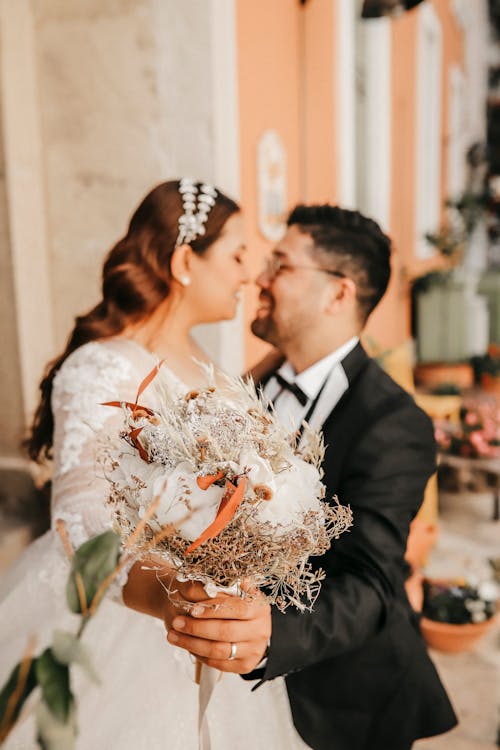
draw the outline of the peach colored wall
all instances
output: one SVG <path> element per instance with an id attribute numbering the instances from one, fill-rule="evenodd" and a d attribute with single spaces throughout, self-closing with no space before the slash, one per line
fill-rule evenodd
<path id="1" fill-rule="evenodd" d="M 336 158 L 334 75 L 335 0 L 315 0 L 302 8 L 296 0 L 272 0 L 272 13 L 269 0 L 237 0 L 238 70 L 241 165 L 241 200 L 244 207 L 252 273 L 257 274 L 263 258 L 272 245 L 259 234 L 257 219 L 257 190 L 256 149 L 259 136 L 268 128 L 277 129 L 285 144 L 288 160 L 288 203 L 289 208 L 301 200 L 311 202 L 335 200 L 337 175 Z M 246 363 L 251 366 L 267 351 L 267 346 L 248 333 L 246 344 Z M 251 286 L 246 290 L 244 308 L 246 326 L 252 320 L 257 294 L 255 287 Z"/>
<path id="2" fill-rule="evenodd" d="M 410 310 L 409 279 L 441 264 L 439 260 L 420 260 L 415 257 L 416 167 L 416 118 L 417 52 L 418 10 L 404 14 L 392 22 L 392 195 L 390 232 L 393 242 L 393 273 L 388 293 L 370 321 L 368 332 L 385 348 L 403 343 L 410 335 Z M 441 23 L 443 46 L 442 70 L 435 73 L 442 76 L 442 150 L 441 171 L 443 204 L 446 197 L 446 151 L 449 128 L 449 73 L 451 64 L 463 64 L 463 35 L 451 7 L 451 0 L 431 0 Z"/>
<path id="3" fill-rule="evenodd" d="M 417 17 L 416 12 L 407 12 L 391 22 L 392 66 L 392 126 L 391 216 L 390 234 L 393 242 L 392 275 L 390 285 L 385 297 L 370 319 L 367 332 L 382 348 L 391 347 L 403 342 L 409 335 L 410 323 L 409 289 L 403 270 L 413 258 L 415 225 L 416 173 L 415 153 L 416 133 L 416 65 Z"/>
<path id="4" fill-rule="evenodd" d="M 272 13 L 269 0 L 237 0 L 237 26 L 241 161 L 241 199 L 245 209 L 252 270 L 256 274 L 270 245 L 260 235 L 257 225 L 257 194 L 256 149 L 258 138 L 267 127 L 277 129 L 284 141 L 288 156 L 288 205 L 292 205 L 302 198 L 310 202 L 327 200 L 335 202 L 338 177 L 335 127 L 338 107 L 342 106 L 335 94 L 336 83 L 335 56 L 335 0 L 315 0 L 302 7 L 291 0 L 272 0 Z M 393 240 L 393 274 L 387 295 L 370 320 L 367 332 L 384 347 L 392 347 L 404 342 L 410 334 L 409 279 L 437 264 L 432 261 L 420 261 L 415 258 L 416 146 L 416 98 L 418 9 L 404 14 L 392 22 L 392 192 L 390 233 Z M 462 63 L 463 57 L 463 34 L 453 13 L 451 0 L 426 0 L 433 4 L 441 22 L 443 37 L 443 65 L 441 73 L 443 83 L 442 180 L 444 201 L 446 180 L 446 148 L 449 129 L 449 65 Z M 249 334 L 246 341 L 246 363 L 251 366 L 266 350 L 266 346 Z M 256 289 L 250 286 L 245 295 L 245 318 L 247 325 L 251 321 L 256 299 Z"/>
<path id="5" fill-rule="evenodd" d="M 308 202 L 333 202 L 336 198 L 336 187 L 338 183 L 336 129 L 335 69 L 335 14 L 336 6 L 332 0 L 315 0 L 308 3 L 302 11 L 302 18 L 304 35 L 303 52 L 304 69 L 302 75 L 304 105 L 302 109 L 303 145 L 303 198 Z"/>
<path id="6" fill-rule="evenodd" d="M 300 61 L 300 9 L 298 4 L 289 0 L 273 0 L 271 10 L 269 0 L 237 0 L 237 32 L 241 173 L 241 201 L 244 208 L 251 269 L 255 276 L 259 272 L 264 255 L 270 250 L 270 244 L 260 234 L 258 229 L 257 174 L 256 156 L 258 139 L 263 132 L 270 128 L 277 130 L 284 142 L 288 158 L 288 205 L 297 202 L 300 194 L 299 173 L 300 140 L 299 119 Z M 246 361 L 249 366 L 259 359 L 269 348 L 249 333 L 246 342 Z M 257 292 L 252 284 L 246 290 L 244 306 L 245 322 L 249 326 L 255 307 Z"/>
<path id="7" fill-rule="evenodd" d="M 394 245 L 394 252 L 406 263 L 412 259 L 414 255 L 416 188 L 416 93 L 417 17 L 415 11 L 403 15 L 392 22 L 392 119 L 391 232 Z"/>
<path id="8" fill-rule="evenodd" d="M 443 34 L 442 103 L 443 120 L 442 141 L 441 183 L 443 204 L 448 196 L 446 192 L 447 176 L 446 152 L 450 135 L 450 103 L 449 99 L 450 87 L 449 82 L 450 70 L 453 65 L 462 66 L 464 61 L 464 43 L 463 32 L 452 9 L 450 0 L 431 0 L 439 18 Z"/>

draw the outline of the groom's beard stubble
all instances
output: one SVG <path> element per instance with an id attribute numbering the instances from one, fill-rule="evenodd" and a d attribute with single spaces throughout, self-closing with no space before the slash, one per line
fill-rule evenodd
<path id="1" fill-rule="evenodd" d="M 275 322 L 273 318 L 274 306 L 274 300 L 268 291 L 264 289 L 260 291 L 258 305 L 255 317 L 250 326 L 252 333 L 259 338 L 268 343 L 279 348 L 280 342 L 280 336 Z"/>
<path id="2" fill-rule="evenodd" d="M 251 323 L 250 327 L 253 334 L 262 340 L 274 346 L 279 347 L 280 338 L 275 324 L 272 318 L 272 308 L 264 315 L 257 315 Z"/>
<path id="3" fill-rule="evenodd" d="M 274 333 L 274 326 L 272 321 L 269 316 L 265 318 L 255 318 L 251 323 L 250 327 L 253 334 L 262 340 L 275 346 L 276 346 Z"/>

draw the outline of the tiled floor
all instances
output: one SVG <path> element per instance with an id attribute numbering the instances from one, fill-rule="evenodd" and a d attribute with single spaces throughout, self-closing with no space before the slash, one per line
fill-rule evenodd
<path id="1" fill-rule="evenodd" d="M 493 629 L 469 652 L 459 654 L 431 653 L 436 665 L 447 688 L 460 720 L 459 726 L 448 734 L 416 743 L 413 750 L 498 750 L 500 719 L 500 617 Z M 492 503 L 491 495 L 461 493 L 457 495 L 440 494 L 440 515 L 441 535 L 427 567 L 429 575 L 446 577 L 471 573 L 479 578 L 491 573 L 487 561 L 489 557 L 500 557 L 500 521 L 491 521 Z"/>

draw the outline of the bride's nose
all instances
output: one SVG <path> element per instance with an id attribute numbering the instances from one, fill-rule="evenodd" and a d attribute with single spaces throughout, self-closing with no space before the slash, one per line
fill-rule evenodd
<path id="1" fill-rule="evenodd" d="M 259 273 L 255 279 L 255 284 L 262 289 L 269 289 L 271 282 L 271 277 L 268 271 L 267 266 L 264 266 Z"/>

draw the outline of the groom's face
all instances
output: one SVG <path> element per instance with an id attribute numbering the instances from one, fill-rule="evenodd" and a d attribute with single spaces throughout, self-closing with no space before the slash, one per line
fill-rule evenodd
<path id="1" fill-rule="evenodd" d="M 312 238 L 299 230 L 297 226 L 292 225 L 271 253 L 264 269 L 257 278 L 256 283 L 260 289 L 259 300 L 256 316 L 251 325 L 251 330 L 255 335 L 285 351 L 287 344 L 305 338 L 312 325 L 316 327 L 324 314 L 324 307 L 330 285 L 334 278 L 322 270 L 320 259 L 314 256 Z"/>

